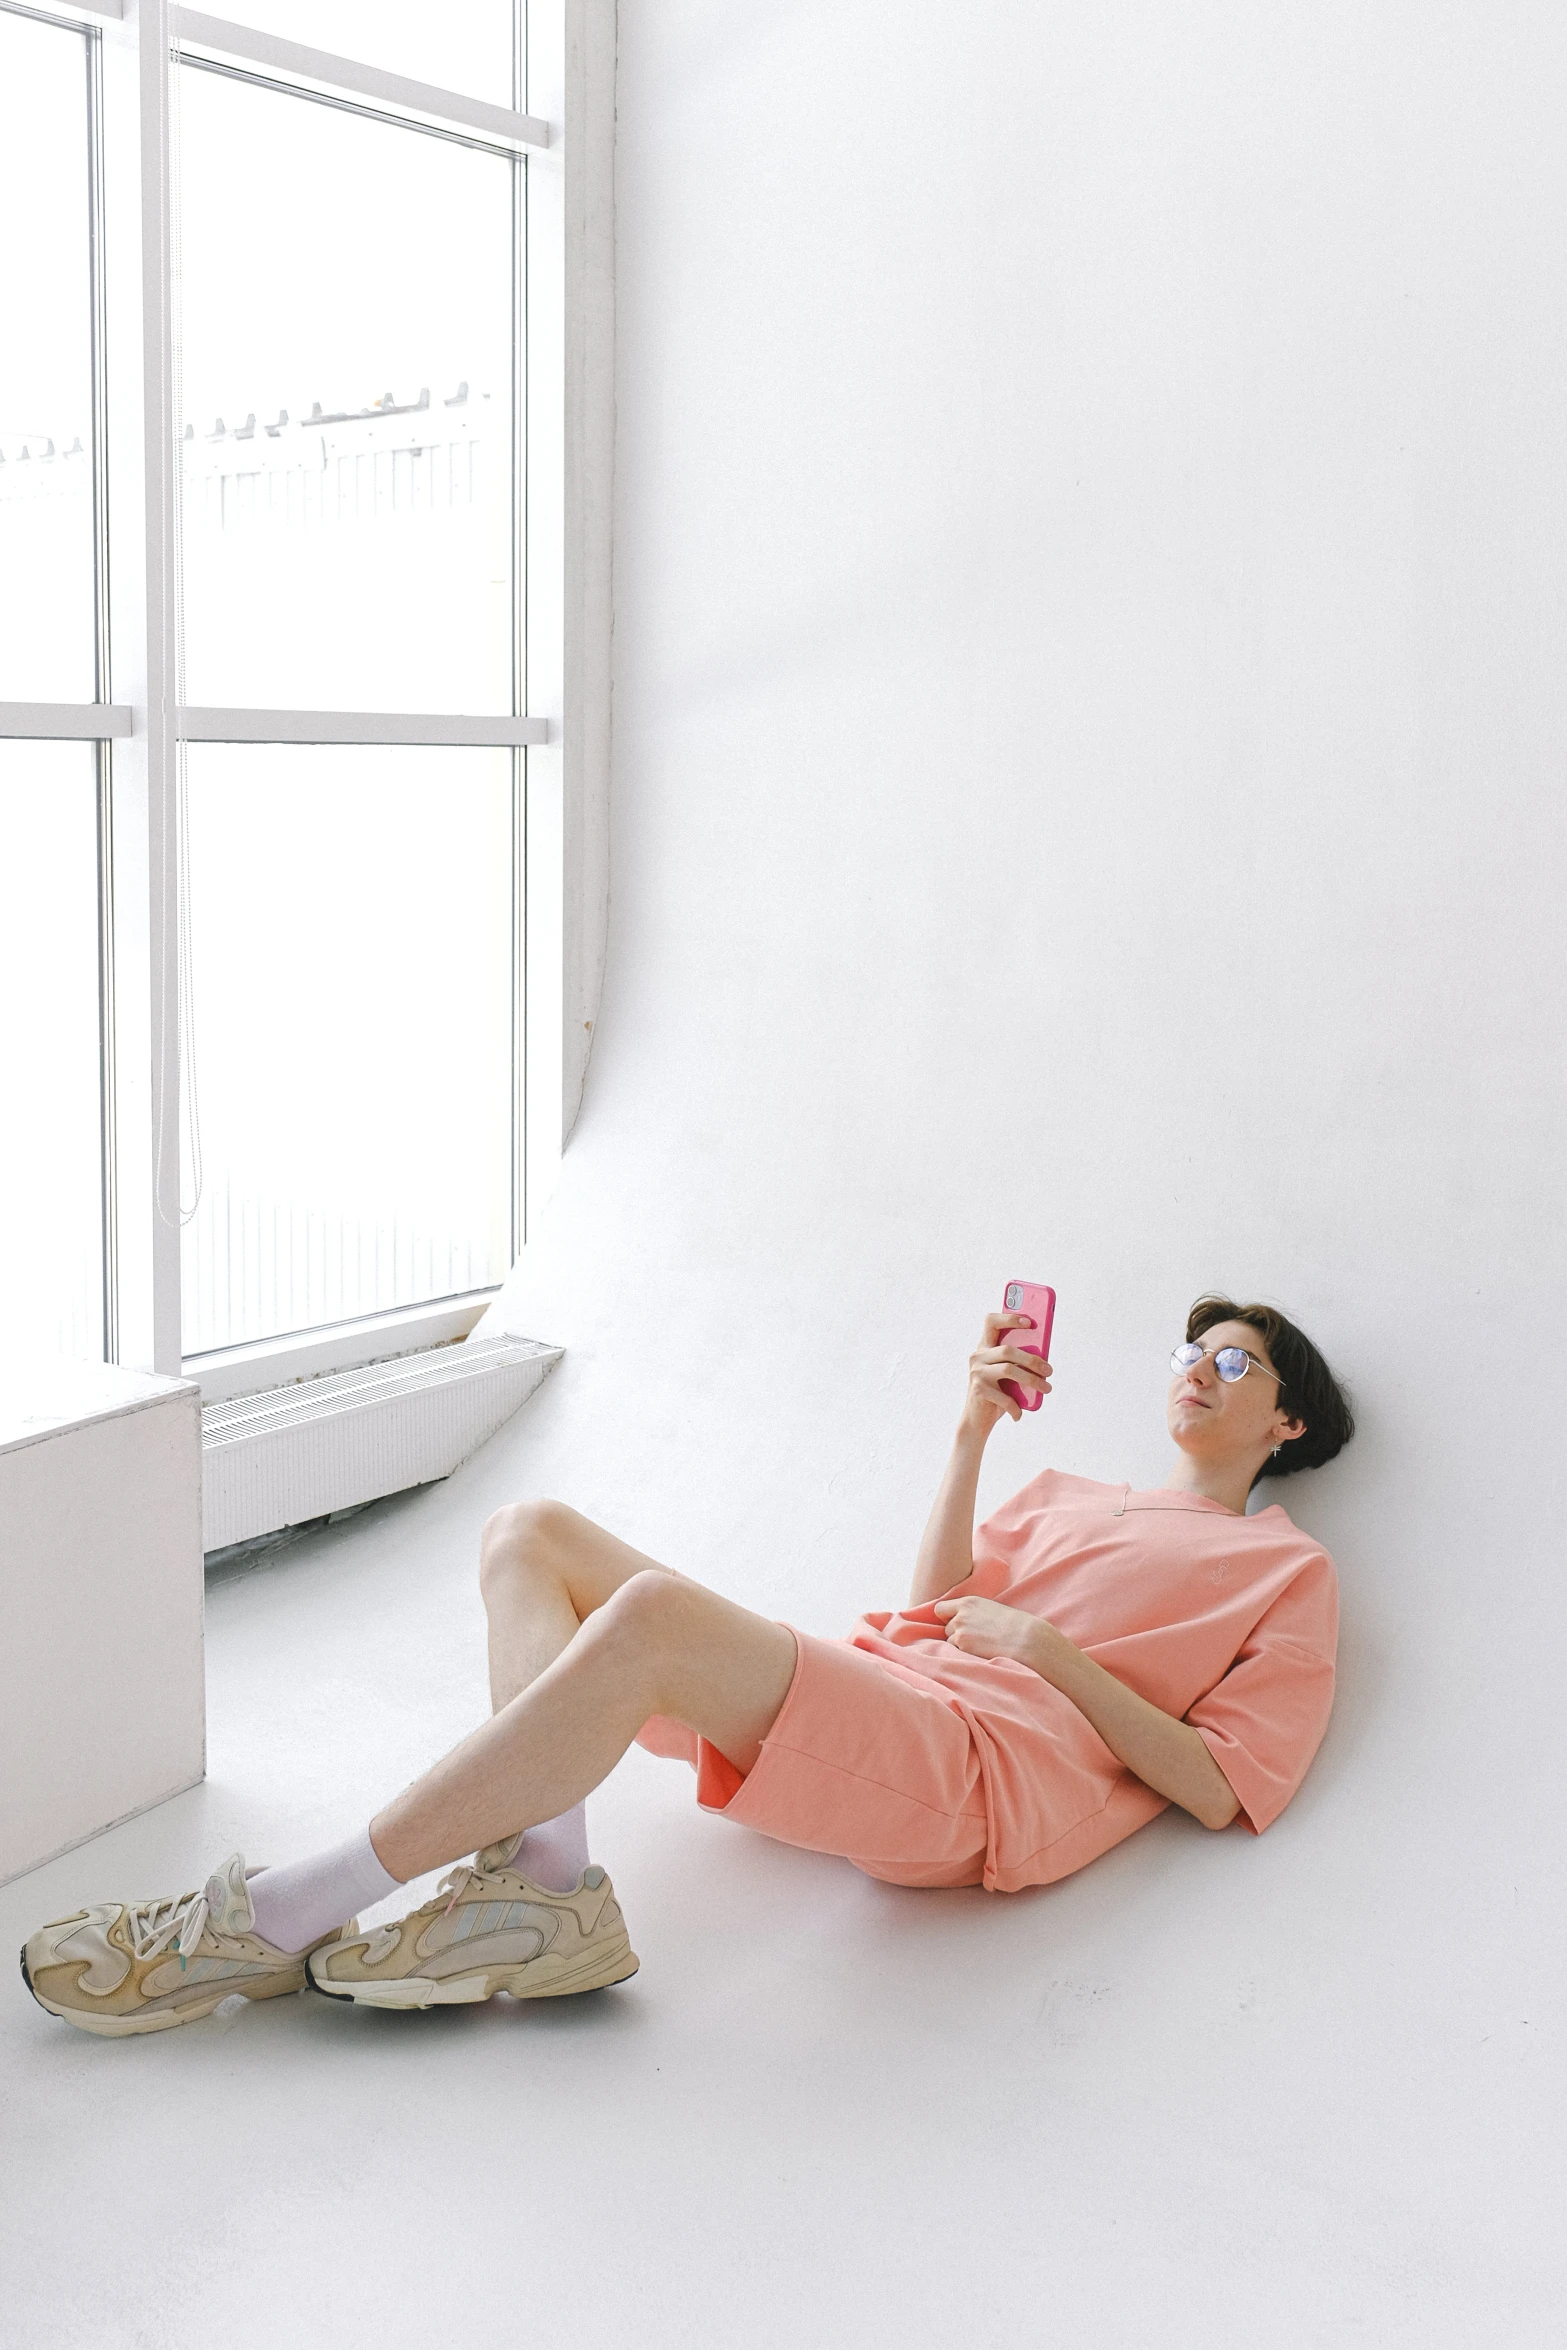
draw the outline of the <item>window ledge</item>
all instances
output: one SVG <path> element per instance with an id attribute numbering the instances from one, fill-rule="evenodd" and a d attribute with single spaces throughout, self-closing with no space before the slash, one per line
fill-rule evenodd
<path id="1" fill-rule="evenodd" d="M 561 1357 L 562 1350 L 539 1341 L 503 1336 L 443 1346 L 210 1403 L 203 1412 L 203 1549 L 209 1552 L 449 1475 L 529 1398 Z"/>
<path id="2" fill-rule="evenodd" d="M 204 1405 L 379 1362 L 467 1339 L 498 1292 L 483 1290 L 318 1329 L 186 1357 L 181 1374 L 198 1383 Z"/>

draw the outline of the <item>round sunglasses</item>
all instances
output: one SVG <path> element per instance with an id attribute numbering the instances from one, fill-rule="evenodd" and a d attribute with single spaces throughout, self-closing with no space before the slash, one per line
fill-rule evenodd
<path id="1" fill-rule="evenodd" d="M 1232 1345 L 1219 1348 L 1211 1357 L 1219 1379 L 1227 1383 L 1239 1382 L 1253 1367 L 1282 1385 L 1282 1377 L 1242 1347 Z M 1170 1357 L 1170 1366 L 1173 1372 L 1185 1373 L 1205 1358 L 1206 1350 L 1196 1342 L 1189 1341 L 1174 1347 Z"/>

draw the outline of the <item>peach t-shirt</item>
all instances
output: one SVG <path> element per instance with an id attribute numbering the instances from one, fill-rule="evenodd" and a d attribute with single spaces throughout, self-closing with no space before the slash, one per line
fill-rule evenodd
<path id="1" fill-rule="evenodd" d="M 1239 1799 L 1245 1824 L 1258 1833 L 1277 1817 L 1298 1787 L 1324 1733 L 1333 1695 L 1338 1586 L 1332 1559 L 1275 1504 L 1244 1518 L 1201 1496 L 1175 1491 L 1142 1492 L 1047 1470 L 1006 1503 L 975 1533 L 975 1572 L 953 1591 L 978 1592 L 1048 1621 L 1136 1693 L 1197 1728 Z M 981 1757 L 989 1825 L 983 1883 L 993 1891 L 1051 1882 L 1085 1865 L 1158 1814 L 1167 1802 L 1122 1765 L 1070 1699 L 1014 1659 L 980 1659 L 950 1646 L 930 1604 L 893 1614 L 866 1614 L 848 1636 L 853 1645 L 934 1680 L 967 1720 Z"/>

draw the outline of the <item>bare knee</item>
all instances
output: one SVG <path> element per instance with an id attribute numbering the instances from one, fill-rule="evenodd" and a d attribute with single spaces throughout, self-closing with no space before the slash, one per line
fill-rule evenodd
<path id="1" fill-rule="evenodd" d="M 497 1589 L 511 1587 L 520 1576 L 543 1567 L 558 1566 L 569 1551 L 578 1514 L 560 1501 L 544 1498 L 506 1504 L 492 1514 L 482 1529 L 480 1551 L 480 1585 L 487 1601 Z"/>
<path id="2" fill-rule="evenodd" d="M 694 1619 L 706 1595 L 700 1588 L 661 1568 L 648 1568 L 627 1578 L 590 1620 L 596 1640 L 644 1658 L 668 1652 L 689 1640 L 694 1629 Z"/>
<path id="3" fill-rule="evenodd" d="M 669 1715 L 702 1731 L 743 1771 L 750 1767 L 783 1701 L 798 1660 L 795 1636 L 785 1628 L 752 1616 L 698 1584 L 656 1567 L 633 1574 L 582 1627 L 573 1654 L 605 1675 L 601 1686 L 641 1722 L 653 1715 Z"/>

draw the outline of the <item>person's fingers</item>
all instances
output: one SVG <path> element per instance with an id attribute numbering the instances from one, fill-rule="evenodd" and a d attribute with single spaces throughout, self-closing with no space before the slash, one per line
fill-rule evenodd
<path id="1" fill-rule="evenodd" d="M 1011 1376 L 1013 1367 L 1003 1362 L 993 1365 L 977 1365 L 973 1375 L 987 1401 L 1004 1409 L 1014 1420 L 1021 1416 L 1021 1406 L 1005 1389 L 1004 1382 Z"/>
<path id="2" fill-rule="evenodd" d="M 973 1368 L 975 1374 L 993 1379 L 997 1377 L 1014 1377 L 1021 1374 L 1034 1378 L 1043 1376 L 1043 1368 L 1038 1357 L 1010 1350 L 997 1349 L 992 1357 L 974 1359 Z"/>
<path id="3" fill-rule="evenodd" d="M 1012 1368 L 1003 1361 L 992 1364 L 976 1364 L 971 1374 L 971 1383 L 990 1406 L 1007 1410 L 1015 1415 L 1019 1408 L 1005 1389 L 1005 1383 L 1012 1375 Z"/>
<path id="4" fill-rule="evenodd" d="M 973 1369 L 994 1365 L 1025 1371 L 1030 1377 L 1047 1378 L 1052 1367 L 1043 1361 L 1038 1352 L 1020 1347 L 998 1346 L 991 1349 L 979 1350 L 970 1358 Z"/>

